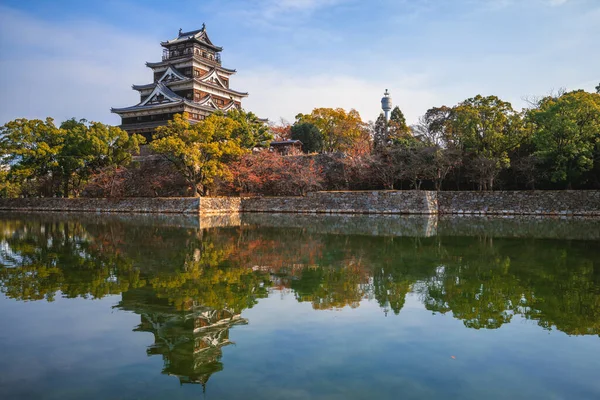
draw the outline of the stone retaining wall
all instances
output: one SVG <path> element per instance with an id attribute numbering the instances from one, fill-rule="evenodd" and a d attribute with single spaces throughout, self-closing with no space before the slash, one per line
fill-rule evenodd
<path id="1" fill-rule="evenodd" d="M 561 215 L 600 216 L 600 191 L 529 191 L 460 192 L 407 191 L 365 191 L 361 192 L 320 192 L 310 193 L 304 197 L 252 197 L 244 198 L 234 197 L 200 198 L 140 198 L 106 199 L 81 198 L 75 199 L 48 198 L 32 199 L 0 199 L 0 210 L 23 211 L 113 212 L 164 213 L 215 214 L 226 214 L 243 212 L 293 213 L 366 214 L 450 214 L 483 215 Z"/>
<path id="2" fill-rule="evenodd" d="M 238 213 L 242 211 L 242 199 L 238 197 L 204 197 L 199 199 L 199 212 L 202 214 L 213 214 L 234 213 Z"/>
<path id="3" fill-rule="evenodd" d="M 309 213 L 338 213 L 361 214 L 437 214 L 437 193 L 429 191 L 347 191 L 343 192 L 320 192 L 308 193 L 306 197 L 260 197 L 242 198 L 242 211 L 247 212 Z"/>
<path id="4" fill-rule="evenodd" d="M 107 212 L 118 213 L 122 212 L 153 213 L 193 213 L 197 214 L 200 206 L 200 202 L 199 198 L 125 198 L 121 199 L 101 198 L 77 198 L 73 199 L 55 198 L 34 198 L 0 199 L 0 210 L 23 211 L 55 211 L 78 212 Z"/>
<path id="5" fill-rule="evenodd" d="M 561 191 L 505 191 L 483 192 L 469 191 L 465 192 L 457 191 L 447 191 L 439 192 L 437 197 L 438 203 L 438 213 L 443 214 L 470 214 L 493 215 L 565 215 L 600 216 L 600 191 L 580 191 L 565 190 Z"/>

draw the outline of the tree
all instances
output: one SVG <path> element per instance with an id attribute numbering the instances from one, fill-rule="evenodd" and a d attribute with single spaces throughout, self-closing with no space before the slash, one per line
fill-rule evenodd
<path id="1" fill-rule="evenodd" d="M 595 87 L 596 91 L 596 93 L 600 94 L 600 84 L 599 82 L 598 86 Z"/>
<path id="2" fill-rule="evenodd" d="M 383 186 L 387 190 L 394 190 L 394 186 L 395 182 L 398 178 L 399 167 L 397 158 L 398 147 L 384 147 L 379 150 L 370 157 L 367 160 L 368 167 L 373 171 L 371 176 Z M 365 168 L 360 168 L 359 173 L 364 173 Z"/>
<path id="3" fill-rule="evenodd" d="M 6 124 L 0 129 L 0 155 L 7 167 L 6 183 L 10 183 L 13 189 L 17 186 L 21 187 L 19 195 L 54 196 L 67 197 L 72 194 L 78 195 L 80 189 L 92 175 L 104 168 L 124 166 L 130 162 L 133 154 L 139 152 L 139 143 L 144 142 L 140 135 L 129 135 L 119 128 L 96 122 L 89 123 L 84 120 L 69 119 L 56 128 L 53 119 L 49 118 L 44 121 L 36 120 L 17 119 Z M 12 195 L 16 195 L 13 190 Z"/>
<path id="4" fill-rule="evenodd" d="M 465 100 L 452 110 L 452 116 L 446 127 L 448 138 L 455 146 L 462 149 L 468 159 L 473 160 L 468 166 L 472 181 L 477 183 L 480 190 L 493 190 L 495 179 L 502 170 L 510 165 L 510 160 L 507 152 L 519 146 L 519 135 L 521 131 L 521 116 L 514 111 L 510 103 L 501 100 L 495 96 L 484 97 L 477 95 L 476 97 Z"/>
<path id="5" fill-rule="evenodd" d="M 165 126 L 159 127 L 153 141 L 150 145 L 153 151 L 165 157 L 184 177 L 193 188 L 196 195 L 207 195 L 209 186 L 218 177 L 224 178 L 229 176 L 228 162 L 236 159 L 245 152 L 240 145 L 240 138 L 233 138 L 234 131 L 239 128 L 239 123 L 230 118 L 220 115 L 214 114 L 194 125 L 190 125 L 186 115 L 177 115 Z"/>
<path id="6" fill-rule="evenodd" d="M 412 144 L 415 140 L 413 136 L 411 135 L 410 130 L 406 123 L 406 120 L 402 112 L 397 105 L 391 112 L 390 119 L 388 123 L 387 134 L 387 139 L 394 143 L 408 146 Z"/>
<path id="7" fill-rule="evenodd" d="M 540 157 L 550 173 L 550 179 L 554 182 L 565 183 L 569 187 L 580 179 L 583 173 L 592 169 L 594 162 L 594 152 L 600 141 L 600 95 L 579 90 L 563 94 L 559 97 L 547 97 L 541 100 L 538 107 L 529 111 L 528 116 L 535 125 L 533 139 L 536 149 L 535 154 Z"/>
<path id="8" fill-rule="evenodd" d="M 233 185 L 237 192 L 270 195 L 304 195 L 308 192 L 321 189 L 323 181 L 322 169 L 316 165 L 313 157 L 297 156 L 284 156 L 276 152 L 262 151 L 257 153 L 244 155 L 241 159 L 232 165 Z"/>
<path id="9" fill-rule="evenodd" d="M 350 150 L 356 143 L 365 138 L 366 130 L 359 113 L 353 109 L 348 112 L 341 108 L 316 108 L 309 114 L 298 114 L 296 117 L 296 123 L 311 123 L 319 129 L 323 136 L 324 144 L 323 151 L 328 152 L 332 152 L 339 151 L 344 152 Z"/>
<path id="10" fill-rule="evenodd" d="M 372 128 L 373 134 L 372 133 L 373 139 L 373 146 L 376 151 L 382 148 L 388 144 L 387 126 L 387 122 L 383 113 L 380 113 Z"/>
<path id="11" fill-rule="evenodd" d="M 408 180 L 413 188 L 419 191 L 423 181 L 429 177 L 428 174 L 433 163 L 433 158 L 432 154 L 427 147 L 417 144 L 418 145 L 402 146 L 396 146 L 395 153 L 395 162 L 397 170 L 397 179 L 402 180 Z"/>
<path id="12" fill-rule="evenodd" d="M 436 191 L 441 190 L 442 184 L 449 173 L 460 166 L 462 161 L 461 156 L 461 152 L 457 149 L 453 147 L 445 148 L 445 149 L 437 145 L 433 145 L 422 148 L 424 164 L 424 177 L 433 181 Z"/>
<path id="13" fill-rule="evenodd" d="M 59 156 L 64 140 L 64 132 L 56 127 L 52 118 L 44 120 L 38 120 L 16 119 L 5 124 L 0 130 L 0 153 L 3 163 L 8 170 L 7 181 L 15 185 L 23 185 L 33 182 L 39 182 L 42 177 L 50 175 L 52 170 L 57 169 Z"/>
<path id="14" fill-rule="evenodd" d="M 232 134 L 232 138 L 239 138 L 241 147 L 247 149 L 252 149 L 258 147 L 268 148 L 270 142 L 273 138 L 268 126 L 264 121 L 258 118 L 254 113 L 234 108 L 227 112 L 226 116 L 232 119 L 238 123 Z"/>
<path id="15" fill-rule="evenodd" d="M 281 117 L 278 123 L 269 123 L 269 130 L 274 140 L 286 140 L 290 139 L 291 135 L 291 125 L 288 121 Z"/>
<path id="16" fill-rule="evenodd" d="M 64 186 L 63 193 L 67 196 L 72 190 L 78 195 L 82 185 L 86 183 L 94 173 L 100 172 L 101 170 L 114 172 L 117 168 L 129 164 L 132 158 L 132 154 L 139 153 L 139 144 L 146 141 L 141 135 L 129 135 L 118 127 L 110 126 L 97 122 L 88 124 L 86 120 L 77 121 L 73 118 L 62 123 L 60 127 L 65 132 L 64 141 L 58 161 L 58 170 Z"/>
<path id="17" fill-rule="evenodd" d="M 432 145 L 438 145 L 444 147 L 448 147 L 453 146 L 448 133 L 448 127 L 453 115 L 453 109 L 446 106 L 442 106 L 440 107 L 434 107 L 426 111 L 425 115 L 421 116 L 417 125 L 413 126 L 413 135 L 423 142 Z"/>
<path id="18" fill-rule="evenodd" d="M 308 153 L 318 152 L 322 151 L 323 147 L 323 135 L 316 126 L 310 123 L 295 123 L 291 128 L 291 138 L 294 140 L 300 140 L 302 143 L 302 148 L 303 152 Z"/>

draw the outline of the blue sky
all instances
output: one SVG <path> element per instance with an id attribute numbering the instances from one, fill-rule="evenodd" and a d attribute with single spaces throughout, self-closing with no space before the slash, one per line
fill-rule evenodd
<path id="1" fill-rule="evenodd" d="M 130 85 L 149 83 L 153 77 L 145 62 L 160 60 L 160 41 L 175 37 L 179 28 L 190 30 L 198 28 L 204 23 L 213 42 L 224 47 L 223 65 L 239 70 L 230 83 L 234 89 L 251 92 L 243 107 L 275 122 L 281 117 L 292 121 L 297 112 L 309 112 L 316 107 L 357 108 L 364 120 L 374 120 L 380 111 L 380 99 L 385 88 L 389 89 L 396 105 L 400 106 L 411 124 L 431 106 L 451 105 L 478 94 L 499 96 L 519 109 L 525 105 L 524 98 L 548 93 L 559 88 L 592 90 L 600 81 L 600 0 L 222 0 L 134 1 L 0 0 L 0 124 L 17 117 L 36 118 L 51 116 L 60 121 L 72 117 L 119 124 L 119 117 L 109 112 L 110 106 L 121 107 L 136 104 L 140 98 Z"/>

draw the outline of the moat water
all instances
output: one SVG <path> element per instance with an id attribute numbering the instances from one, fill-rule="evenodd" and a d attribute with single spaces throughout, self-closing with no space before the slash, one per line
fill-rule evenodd
<path id="1" fill-rule="evenodd" d="M 257 214 L 203 218 L 156 216 L 45 214 L 0 214 L 0 399 L 428 399 L 600 399 L 600 219 L 460 218 L 269 215 Z"/>

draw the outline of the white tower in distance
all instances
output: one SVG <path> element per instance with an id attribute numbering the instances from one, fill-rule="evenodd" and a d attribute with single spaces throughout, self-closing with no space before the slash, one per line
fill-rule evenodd
<path id="1" fill-rule="evenodd" d="M 392 99 L 387 89 L 386 88 L 384 95 L 385 96 L 381 99 L 382 109 L 384 112 L 385 117 L 386 121 L 389 121 L 390 112 L 392 109 Z"/>

